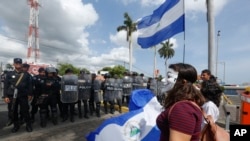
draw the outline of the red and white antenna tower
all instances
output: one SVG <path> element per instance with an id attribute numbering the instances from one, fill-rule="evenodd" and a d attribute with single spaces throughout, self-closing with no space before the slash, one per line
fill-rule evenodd
<path id="1" fill-rule="evenodd" d="M 28 0 L 28 4 L 30 5 L 30 10 L 29 25 L 28 42 L 28 50 L 27 57 L 29 61 L 31 56 L 32 56 L 33 51 L 34 53 L 35 62 L 37 62 L 37 58 L 38 59 L 40 54 L 39 53 L 39 46 L 38 29 L 38 21 L 39 9 L 38 11 L 39 4 L 38 0 Z"/>

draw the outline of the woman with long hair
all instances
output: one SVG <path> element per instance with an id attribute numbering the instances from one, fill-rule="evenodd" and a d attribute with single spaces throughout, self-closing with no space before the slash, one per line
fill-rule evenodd
<path id="1" fill-rule="evenodd" d="M 178 70 L 178 76 L 173 88 L 169 90 L 167 95 L 163 106 L 164 110 L 157 118 L 156 123 L 160 130 L 161 130 L 160 141 L 199 141 L 199 134 L 201 131 L 202 113 L 200 107 L 204 104 L 205 100 L 203 96 L 200 91 L 193 85 L 197 79 L 197 72 L 195 68 L 190 64 L 178 63 L 177 72 Z"/>

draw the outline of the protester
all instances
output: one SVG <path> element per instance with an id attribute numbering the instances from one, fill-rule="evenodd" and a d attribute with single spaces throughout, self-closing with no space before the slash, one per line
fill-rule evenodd
<path id="1" fill-rule="evenodd" d="M 197 71 L 192 65 L 181 63 L 178 64 L 179 67 L 178 72 L 178 76 L 175 83 L 173 88 L 169 90 L 164 103 L 163 108 L 164 106 L 164 111 L 160 113 L 156 120 L 157 126 L 161 130 L 160 141 L 180 140 L 183 141 L 199 141 L 199 134 L 201 130 L 202 114 L 199 107 L 204 104 L 205 100 L 201 93 L 193 84 L 197 79 Z M 175 104 L 175 105 L 171 111 L 171 113 L 169 113 L 170 108 Z"/>
<path id="2" fill-rule="evenodd" d="M 207 115 L 211 115 L 215 123 L 218 120 L 219 116 L 219 108 L 221 100 L 222 91 L 220 87 L 217 83 L 212 80 L 206 80 L 201 83 L 201 88 L 200 90 L 204 97 L 205 97 L 206 101 L 202 106 L 202 108 Z M 203 121 L 201 127 L 202 130 L 204 126 L 207 122 L 206 122 L 203 117 Z"/>

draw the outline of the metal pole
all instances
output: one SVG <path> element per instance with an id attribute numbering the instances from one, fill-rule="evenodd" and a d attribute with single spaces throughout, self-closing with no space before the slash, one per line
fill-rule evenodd
<path id="1" fill-rule="evenodd" d="M 212 72 L 210 73 L 215 74 L 216 57 L 215 54 L 216 56 L 216 51 L 214 45 L 215 44 L 214 37 L 214 31 L 215 27 L 214 22 L 214 10 L 213 8 L 214 0 L 206 0 L 207 6 L 207 12 L 208 28 L 208 69 Z"/>
<path id="2" fill-rule="evenodd" d="M 153 78 L 157 77 L 156 76 L 155 72 L 156 70 L 156 46 L 154 46 L 154 63 L 153 74 Z"/>
<path id="3" fill-rule="evenodd" d="M 218 30 L 217 35 L 217 46 L 216 59 L 216 74 L 215 74 L 218 79 L 218 62 L 219 64 L 218 59 L 219 51 L 218 53 L 219 46 L 219 42 L 220 30 Z"/>
<path id="4" fill-rule="evenodd" d="M 224 85 L 225 83 L 225 64 L 226 66 L 225 62 L 223 62 L 224 66 L 224 70 L 223 77 Z"/>

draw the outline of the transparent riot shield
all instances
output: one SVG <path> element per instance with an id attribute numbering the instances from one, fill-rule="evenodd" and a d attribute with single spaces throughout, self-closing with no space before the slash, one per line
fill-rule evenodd
<path id="1" fill-rule="evenodd" d="M 61 86 L 61 96 L 60 98 L 62 103 L 73 103 L 77 101 L 78 99 L 78 77 L 75 75 L 64 75 L 63 77 L 62 75 Z"/>

